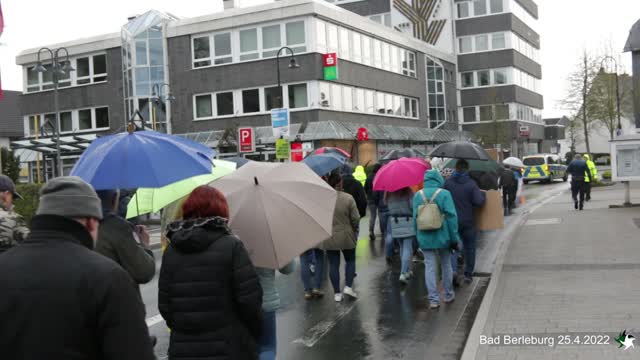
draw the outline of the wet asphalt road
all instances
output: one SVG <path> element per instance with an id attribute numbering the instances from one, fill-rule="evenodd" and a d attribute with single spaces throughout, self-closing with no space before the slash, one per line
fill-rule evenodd
<path id="1" fill-rule="evenodd" d="M 399 259 L 390 267 L 385 263 L 381 238 L 371 242 L 368 237 L 368 217 L 361 224 L 361 236 L 357 248 L 357 276 L 354 287 L 359 296 L 359 300 L 335 303 L 328 279 L 324 283 L 325 299 L 305 301 L 299 271 L 289 275 L 279 275 L 276 280 L 283 305 L 277 314 L 278 332 L 278 360 L 322 359 L 458 359 L 487 285 L 500 240 L 501 231 L 481 233 L 478 240 L 476 272 L 481 273 L 471 284 L 462 286 L 456 290 L 456 301 L 435 311 L 429 310 L 424 279 L 424 264 L 414 263 L 415 276 L 408 286 L 401 286 L 398 281 L 399 273 Z M 147 322 L 151 333 L 159 338 L 155 349 L 159 359 L 167 359 L 169 333 L 157 310 L 157 275 L 154 281 L 141 287 L 147 310 Z M 567 185 L 559 182 L 552 185 L 529 184 L 524 188 L 528 204 L 516 211 L 525 211 L 532 201 Z M 155 250 L 158 272 L 161 260 L 160 250 Z M 514 218 L 508 217 L 507 224 Z"/>

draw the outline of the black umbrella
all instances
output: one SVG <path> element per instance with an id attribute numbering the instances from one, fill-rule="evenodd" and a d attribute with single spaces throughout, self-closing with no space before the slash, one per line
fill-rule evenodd
<path id="1" fill-rule="evenodd" d="M 429 153 L 430 157 L 452 158 L 456 159 L 479 160 L 489 160 L 490 158 L 489 154 L 480 146 L 471 142 L 461 141 L 455 141 L 442 144 L 438 146 Z"/>
<path id="2" fill-rule="evenodd" d="M 426 155 L 420 151 L 412 148 L 406 148 L 398 150 L 393 150 L 386 154 L 380 161 L 387 161 L 396 160 L 402 158 L 420 158 L 425 159 Z"/>

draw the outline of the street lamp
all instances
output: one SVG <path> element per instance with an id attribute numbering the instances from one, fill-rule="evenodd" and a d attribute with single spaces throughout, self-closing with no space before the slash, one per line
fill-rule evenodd
<path id="1" fill-rule="evenodd" d="M 64 47 L 58 48 L 54 50 L 44 47 L 39 50 L 37 56 L 37 66 L 32 70 L 41 73 L 51 72 L 54 88 L 54 107 L 56 118 L 55 129 L 54 133 L 56 136 L 56 160 L 58 177 L 63 175 L 63 168 L 61 159 L 60 144 L 60 134 L 61 130 L 58 93 L 59 77 L 76 70 L 71 65 L 69 58 L 69 51 Z M 49 52 L 52 63 L 50 69 L 47 69 L 43 64 L 41 60 L 41 52 Z M 60 52 L 64 50 L 64 61 L 60 62 Z"/>
<path id="2" fill-rule="evenodd" d="M 154 104 L 152 108 L 152 113 L 153 129 L 156 130 L 156 106 L 163 102 L 169 102 L 175 100 L 175 98 L 172 94 L 170 90 L 170 85 L 166 83 L 155 83 L 152 88 L 152 95 Z M 166 120 L 167 126 L 167 133 L 171 133 L 170 114 L 167 110 Z M 165 96 L 163 92 L 166 87 L 167 90 Z"/>
<path id="3" fill-rule="evenodd" d="M 608 56 L 604 56 L 601 62 L 601 67 L 600 72 L 605 74 L 604 63 L 606 60 L 610 60 L 614 62 L 615 66 L 616 91 L 617 116 L 618 123 L 617 130 L 618 135 L 620 135 L 622 130 L 621 123 L 620 104 L 619 87 L 618 64 L 615 58 L 607 55 Z"/>
<path id="4" fill-rule="evenodd" d="M 284 106 L 283 105 L 283 93 L 281 88 L 280 69 L 280 57 L 282 50 L 287 50 L 291 53 L 288 67 L 291 69 L 295 69 L 300 67 L 296 60 L 294 52 L 290 47 L 284 46 L 278 50 L 276 58 L 277 78 L 277 82 L 278 88 L 280 92 L 280 107 Z"/>

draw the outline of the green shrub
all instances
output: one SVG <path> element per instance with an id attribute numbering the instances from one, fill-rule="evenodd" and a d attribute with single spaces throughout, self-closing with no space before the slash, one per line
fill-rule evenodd
<path id="1" fill-rule="evenodd" d="M 608 170 L 602 173 L 602 179 L 609 180 L 613 179 L 612 178 L 612 174 L 610 170 Z"/>
<path id="2" fill-rule="evenodd" d="M 17 184 L 17 191 L 25 199 L 21 200 L 16 199 L 14 202 L 14 210 L 19 214 L 23 216 L 28 224 L 30 224 L 31 220 L 35 214 L 39 204 L 39 196 L 40 190 L 42 185 L 34 184 Z"/>

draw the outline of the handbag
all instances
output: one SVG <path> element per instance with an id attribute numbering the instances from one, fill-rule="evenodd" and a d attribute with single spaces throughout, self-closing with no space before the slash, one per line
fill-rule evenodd
<path id="1" fill-rule="evenodd" d="M 437 196 L 441 191 L 443 189 L 437 189 L 429 200 L 427 201 L 426 197 L 423 190 L 419 191 L 424 203 L 418 207 L 418 212 L 416 220 L 418 230 L 424 231 L 428 231 L 437 230 L 441 228 L 444 220 L 444 217 L 440 210 L 438 206 L 434 201 Z"/>

